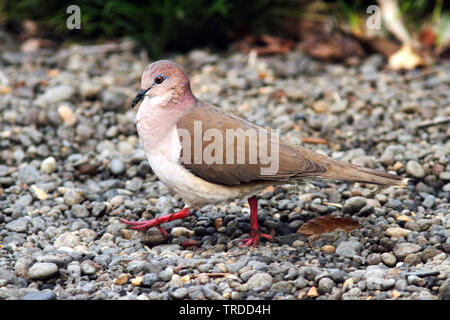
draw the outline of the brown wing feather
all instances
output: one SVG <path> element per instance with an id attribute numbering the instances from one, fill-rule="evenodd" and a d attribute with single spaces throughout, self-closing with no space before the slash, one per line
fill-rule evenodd
<path id="1" fill-rule="evenodd" d="M 243 119 L 216 107 L 205 104 L 199 101 L 196 106 L 189 111 L 185 116 L 181 118 L 177 124 L 178 130 L 183 129 L 189 132 L 190 142 L 186 144 L 186 140 L 182 142 L 181 160 L 180 163 L 198 177 L 213 183 L 231 186 L 260 181 L 286 181 L 292 178 L 298 178 L 310 176 L 316 176 L 326 171 L 326 167 L 319 164 L 309 159 L 302 154 L 303 148 L 292 144 L 280 138 L 272 140 L 270 134 L 265 135 L 269 140 L 265 143 L 278 143 L 279 155 L 279 167 L 277 172 L 271 175 L 261 175 L 261 169 L 270 165 L 265 165 L 258 152 L 257 162 L 253 164 L 249 162 L 249 142 L 247 138 L 244 145 L 238 144 L 236 139 L 229 141 L 226 138 L 226 130 L 240 128 L 244 130 L 250 129 L 261 130 L 265 130 Z M 223 158 L 222 163 L 214 163 L 208 165 L 203 158 L 201 163 L 195 163 L 194 158 L 194 142 L 196 138 L 199 144 L 204 137 L 194 135 L 194 121 L 200 121 L 203 134 L 209 129 L 217 129 L 221 132 L 223 139 Z M 245 153 L 245 163 L 238 165 L 235 160 L 232 164 L 226 164 L 226 158 L 227 142 L 233 148 L 235 157 L 239 154 Z M 185 148 L 190 147 L 191 150 L 189 159 L 184 159 Z M 202 154 L 210 142 L 202 141 Z M 262 142 L 258 139 L 258 144 Z"/>

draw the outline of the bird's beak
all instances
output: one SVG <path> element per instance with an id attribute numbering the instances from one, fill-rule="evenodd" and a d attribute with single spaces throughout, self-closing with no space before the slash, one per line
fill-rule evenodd
<path id="1" fill-rule="evenodd" d="M 137 104 L 142 100 L 146 93 L 146 92 L 151 88 L 144 90 L 143 89 L 139 90 L 136 96 L 132 102 L 132 108 L 134 108 L 136 104 Z"/>

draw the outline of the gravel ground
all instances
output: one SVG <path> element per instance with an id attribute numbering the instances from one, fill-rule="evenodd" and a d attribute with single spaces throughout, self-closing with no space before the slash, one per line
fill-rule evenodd
<path id="1" fill-rule="evenodd" d="M 260 125 L 275 127 L 294 142 L 299 143 L 302 138 L 324 138 L 329 144 L 306 146 L 335 158 L 373 168 L 390 171 L 411 179 L 407 189 L 387 188 L 334 181 L 310 180 L 294 185 L 266 189 L 258 202 L 261 230 L 276 235 L 277 242 L 262 241 L 255 249 L 242 248 L 232 239 L 249 237 L 249 209 L 245 198 L 217 206 L 206 206 L 188 218 L 163 225 L 174 236 L 166 241 L 155 228 L 144 233 L 129 230 L 118 218 L 146 219 L 183 208 L 182 200 L 173 194 L 153 175 L 140 146 L 135 126 L 135 111 L 129 106 L 137 91 L 141 74 L 148 62 L 144 55 L 131 52 L 64 55 L 49 51 L 29 56 L 14 51 L 0 53 L 0 69 L 5 77 L 0 77 L 0 299 L 267 299 L 450 299 L 450 213 L 450 128 L 449 124 L 419 127 L 423 121 L 450 116 L 450 63 L 446 62 L 432 68 L 401 73 L 385 70 L 382 57 L 373 54 L 356 66 L 318 62 L 298 52 L 248 61 L 248 56 L 232 52 L 222 55 L 197 50 L 172 58 L 190 73 L 194 92 L 205 101 L 236 113 Z M 309 219 L 325 214 L 354 218 L 361 227 L 349 233 L 339 230 L 308 239 L 295 231 Z"/>

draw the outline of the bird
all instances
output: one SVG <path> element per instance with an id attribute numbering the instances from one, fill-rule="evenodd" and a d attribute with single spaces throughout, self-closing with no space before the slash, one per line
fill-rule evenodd
<path id="1" fill-rule="evenodd" d="M 144 221 L 120 220 L 132 229 L 143 231 L 153 227 L 157 228 L 168 238 L 168 233 L 160 224 L 187 217 L 204 205 L 225 203 L 237 199 L 247 198 L 250 209 L 250 237 L 242 240 L 242 247 L 257 246 L 260 239 L 274 240 L 274 236 L 260 232 L 258 224 L 258 194 L 271 185 L 291 184 L 306 178 L 317 178 L 334 179 L 387 186 L 406 187 L 408 179 L 396 175 L 343 162 L 315 152 L 293 143 L 279 135 L 277 130 L 258 126 L 243 118 L 200 100 L 192 92 L 189 75 L 179 66 L 170 60 L 159 60 L 148 65 L 142 75 L 140 89 L 132 102 L 132 109 L 141 101 L 136 117 L 136 124 L 139 140 L 154 174 L 173 192 L 181 197 L 185 205 L 182 210 Z"/>

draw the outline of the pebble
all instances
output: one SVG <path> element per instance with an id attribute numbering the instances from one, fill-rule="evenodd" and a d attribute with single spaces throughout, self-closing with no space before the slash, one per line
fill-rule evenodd
<path id="1" fill-rule="evenodd" d="M 119 159 L 115 158 L 111 160 L 110 167 L 111 172 L 115 175 L 120 175 L 125 172 L 125 168 L 126 170 L 124 163 Z"/>
<path id="2" fill-rule="evenodd" d="M 171 293 L 171 296 L 176 299 L 183 299 L 188 295 L 188 291 L 187 289 L 183 287 L 184 288 L 179 288 L 175 290 Z"/>
<path id="3" fill-rule="evenodd" d="M 410 265 L 416 265 L 420 263 L 422 261 L 419 255 L 414 253 L 411 253 L 405 257 L 404 262 Z"/>
<path id="4" fill-rule="evenodd" d="M 73 205 L 71 210 L 72 210 L 73 215 L 78 218 L 85 218 L 89 216 L 90 214 L 90 213 L 84 206 L 77 204 L 75 205 Z"/>
<path id="5" fill-rule="evenodd" d="M 92 98 L 96 96 L 100 93 L 102 89 L 102 84 L 91 81 L 82 81 L 80 84 L 79 91 L 81 96 L 85 98 Z"/>
<path id="6" fill-rule="evenodd" d="M 171 230 L 171 234 L 175 237 L 180 237 L 182 236 L 191 237 L 195 235 L 195 232 L 184 227 L 175 227 Z"/>
<path id="7" fill-rule="evenodd" d="M 397 227 L 388 227 L 385 232 L 387 236 L 389 236 L 392 238 L 396 238 L 405 237 L 412 231 L 403 228 Z"/>
<path id="8" fill-rule="evenodd" d="M 121 274 L 115 279 L 114 280 L 114 284 L 119 285 L 123 285 L 127 283 L 130 277 L 130 275 L 128 274 L 123 274 L 125 273 Z"/>
<path id="9" fill-rule="evenodd" d="M 319 280 L 318 286 L 317 288 L 319 293 L 330 293 L 333 288 L 336 285 L 334 281 L 331 279 L 327 277 L 326 277 Z"/>
<path id="10" fill-rule="evenodd" d="M 27 218 L 23 217 L 21 217 L 6 224 L 5 227 L 8 230 L 15 232 L 26 232 L 28 228 L 28 225 L 29 221 Z"/>
<path id="11" fill-rule="evenodd" d="M 441 172 L 439 175 L 439 179 L 445 181 L 450 181 L 450 171 L 443 171 L 445 172 Z"/>
<path id="12" fill-rule="evenodd" d="M 53 157 L 48 157 L 43 160 L 40 167 L 40 171 L 45 174 L 50 174 L 54 172 L 56 170 L 57 166 L 56 159 Z"/>
<path id="13" fill-rule="evenodd" d="M 32 291 L 28 293 L 23 296 L 22 300 L 55 300 L 57 299 L 57 295 L 52 291 L 48 289 L 43 289 L 45 290 L 37 291 Z"/>
<path id="14" fill-rule="evenodd" d="M 424 177 L 425 176 L 425 172 L 421 164 L 416 161 L 413 160 L 409 160 L 406 166 L 406 170 L 407 174 L 416 178 L 420 179 Z"/>
<path id="15" fill-rule="evenodd" d="M 58 266 L 55 263 L 51 263 L 45 262 L 43 263 L 36 263 L 29 269 L 28 274 L 29 278 L 35 280 L 45 280 L 53 277 L 57 275 L 59 272 Z"/>
<path id="16" fill-rule="evenodd" d="M 141 286 L 143 287 L 150 288 L 154 283 L 158 281 L 158 275 L 155 273 L 147 273 L 142 277 Z"/>
<path id="17" fill-rule="evenodd" d="M 310 298 L 315 298 L 319 296 L 319 294 L 316 287 L 312 286 L 314 287 L 312 287 L 308 290 L 307 295 Z"/>
<path id="18" fill-rule="evenodd" d="M 65 125 L 69 127 L 73 126 L 76 122 L 78 120 L 70 106 L 64 105 L 60 105 L 57 110 L 60 117 Z"/>
<path id="19" fill-rule="evenodd" d="M 271 275 L 267 273 L 256 273 L 248 279 L 247 283 L 248 287 L 250 290 L 254 290 L 258 292 L 263 291 L 271 287 L 273 279 Z"/>
<path id="20" fill-rule="evenodd" d="M 18 179 L 21 183 L 30 184 L 37 182 L 40 177 L 40 173 L 37 169 L 30 165 L 24 164 L 26 165 L 21 165 L 19 168 Z"/>
<path id="21" fill-rule="evenodd" d="M 349 213 L 351 214 L 356 213 L 364 207 L 367 203 L 367 199 L 363 197 L 357 196 L 347 199 L 343 206 L 343 212 L 345 213 Z"/>
<path id="22" fill-rule="evenodd" d="M 397 260 L 394 254 L 393 254 L 389 252 L 386 252 L 381 254 L 381 259 L 384 264 L 389 267 L 392 267 L 396 265 Z"/>
<path id="23" fill-rule="evenodd" d="M 399 243 L 394 246 L 393 251 L 395 255 L 399 260 L 403 260 L 407 255 L 419 252 L 421 250 L 421 246 L 413 243 L 403 242 L 405 243 Z"/>
<path id="24" fill-rule="evenodd" d="M 368 255 L 366 261 L 368 265 L 378 265 L 382 260 L 379 253 L 370 253 L 372 254 Z"/>
<path id="25" fill-rule="evenodd" d="M 55 104 L 59 102 L 68 100 L 75 94 L 75 90 L 73 87 L 66 85 L 61 85 L 59 86 L 51 87 L 46 90 L 45 93 L 37 97 L 35 101 L 36 104 L 43 107 L 47 107 L 49 105 Z"/>
<path id="26" fill-rule="evenodd" d="M 83 191 L 76 189 L 67 189 L 64 194 L 64 201 L 68 206 L 72 206 L 78 204 L 79 204 L 85 200 L 85 194 Z"/>
<path id="27" fill-rule="evenodd" d="M 352 258 L 360 253 L 362 246 L 360 242 L 353 240 L 349 240 L 351 241 L 344 241 L 339 244 L 336 249 L 336 254 L 337 254 L 342 257 L 351 258 Z"/>

